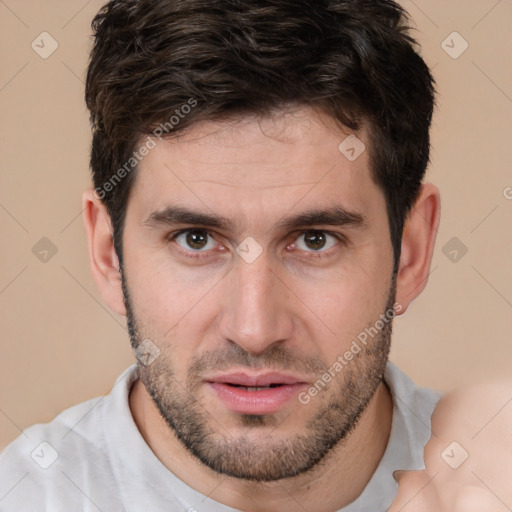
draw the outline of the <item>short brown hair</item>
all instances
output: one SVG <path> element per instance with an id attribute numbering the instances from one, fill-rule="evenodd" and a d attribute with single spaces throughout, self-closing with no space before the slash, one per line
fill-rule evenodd
<path id="1" fill-rule="evenodd" d="M 429 131 L 434 105 L 434 80 L 427 66 L 415 49 L 416 43 L 411 36 L 406 12 L 393 0 L 112 0 L 103 7 L 93 20 L 94 42 L 86 81 L 86 102 L 90 111 L 93 130 L 91 165 L 94 183 L 112 219 L 116 251 L 122 264 L 122 233 L 127 204 L 137 165 L 125 167 L 141 140 L 160 126 L 163 136 L 170 136 L 200 121 L 252 114 L 267 115 L 291 105 L 305 105 L 322 110 L 342 125 L 356 131 L 365 123 L 369 131 L 371 174 L 385 195 L 396 269 L 398 265 L 404 222 L 418 194 L 429 159 Z M 192 100 L 195 106 L 175 124 L 170 119 Z M 112 179 L 125 166 L 122 179 L 112 184 Z"/>

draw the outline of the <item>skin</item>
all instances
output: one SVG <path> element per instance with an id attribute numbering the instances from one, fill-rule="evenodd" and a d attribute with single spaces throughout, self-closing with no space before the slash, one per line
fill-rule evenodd
<path id="1" fill-rule="evenodd" d="M 293 399 L 277 412 L 251 422 L 228 410 L 206 385 L 188 386 L 196 358 L 214 362 L 214 369 L 228 370 L 236 366 L 220 365 L 218 355 L 228 354 L 228 363 L 244 360 L 251 368 L 281 370 L 287 365 L 306 382 L 315 383 L 324 368 L 329 368 L 364 328 L 375 323 L 388 304 L 392 282 L 393 257 L 384 196 L 370 176 L 367 150 L 351 163 L 337 148 L 347 135 L 324 114 L 305 108 L 263 119 L 251 118 L 197 124 L 179 137 L 161 142 L 142 161 L 128 204 L 123 242 L 125 287 L 133 314 L 132 341 L 150 338 L 161 351 L 157 359 L 133 387 L 130 396 L 131 411 L 144 439 L 167 468 L 193 488 L 228 506 L 249 511 L 297 510 L 297 503 L 309 511 L 337 510 L 356 499 L 369 481 L 386 448 L 392 419 L 392 401 L 385 383 L 378 383 L 351 434 L 332 448 L 318 465 L 293 477 L 264 482 L 229 476 L 213 470 L 191 454 L 162 416 L 147 390 L 152 383 L 165 398 L 168 386 L 193 392 L 189 401 L 195 404 L 215 443 L 247 444 L 275 465 L 280 461 L 272 457 L 272 448 L 295 443 L 330 402 L 348 394 L 345 390 L 351 372 L 363 371 L 368 358 L 363 350 L 347 371 L 340 372 L 330 386 L 305 406 Z M 401 315 L 426 284 L 439 220 L 440 202 L 437 187 L 425 183 L 405 227 L 395 293 Z M 116 313 L 127 315 L 118 260 L 112 242 L 110 217 L 91 189 L 84 194 L 84 214 L 92 272 L 105 301 Z M 171 226 L 145 222 L 151 214 L 172 204 L 232 219 L 234 229 L 210 229 L 214 238 L 206 258 L 199 260 L 184 256 L 191 251 L 168 237 L 190 224 Z M 280 219 L 303 212 L 340 206 L 363 215 L 364 223 L 358 226 L 315 225 L 313 229 L 344 237 L 346 242 L 330 237 L 324 255 L 304 245 L 304 230 L 277 228 Z M 237 255 L 236 247 L 250 235 L 264 249 L 261 255 L 250 265 Z M 369 147 L 364 130 L 356 135 Z"/>
<path id="2" fill-rule="evenodd" d="M 512 382 L 502 381 L 468 386 L 446 395 L 437 406 L 432 418 L 432 436 L 425 448 L 425 471 L 401 471 L 395 477 L 399 484 L 399 492 L 389 512 L 473 512 L 507 512 L 512 505 L 512 492 L 510 488 L 510 480 L 512 473 L 512 443 L 509 438 L 512 421 Z M 459 465 L 452 462 L 452 468 L 445 460 L 457 461 L 462 448 L 444 451 L 455 441 L 468 453 L 467 459 Z"/>

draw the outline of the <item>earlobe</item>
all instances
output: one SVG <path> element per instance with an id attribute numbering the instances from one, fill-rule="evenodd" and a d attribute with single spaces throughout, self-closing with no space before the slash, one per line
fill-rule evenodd
<path id="1" fill-rule="evenodd" d="M 403 314 L 414 299 L 422 292 L 426 285 L 430 271 L 431 262 L 440 219 L 440 196 L 437 187 L 430 183 L 424 183 L 421 188 L 419 196 L 406 221 L 402 237 L 401 254 L 397 278 L 397 292 L 396 297 L 402 308 L 399 314 Z"/>
<path id="2" fill-rule="evenodd" d="M 125 316 L 126 312 L 124 304 L 118 258 L 114 247 L 110 217 L 105 207 L 99 198 L 95 196 L 93 188 L 84 192 L 82 202 L 84 223 L 87 236 L 90 267 L 96 283 L 107 305 L 118 314 Z"/>

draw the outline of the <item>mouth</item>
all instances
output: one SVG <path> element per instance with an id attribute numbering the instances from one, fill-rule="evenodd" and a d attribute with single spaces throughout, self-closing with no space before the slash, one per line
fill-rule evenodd
<path id="1" fill-rule="evenodd" d="M 301 377 L 274 372 L 256 375 L 252 375 L 241 372 L 233 373 L 215 376 L 205 381 L 216 397 L 226 408 L 235 413 L 259 415 L 276 413 L 286 405 L 289 401 L 300 393 L 309 384 Z"/>
<path id="2" fill-rule="evenodd" d="M 284 386 L 286 384 L 278 384 L 278 383 L 267 385 L 269 386 L 245 386 L 236 384 L 228 383 L 224 383 L 227 385 L 233 387 L 239 388 L 250 392 L 255 391 L 260 391 L 268 389 L 272 389 L 272 388 Z"/>

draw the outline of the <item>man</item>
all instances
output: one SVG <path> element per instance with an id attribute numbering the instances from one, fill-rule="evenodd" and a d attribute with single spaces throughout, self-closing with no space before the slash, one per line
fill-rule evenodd
<path id="1" fill-rule="evenodd" d="M 434 81 L 407 31 L 405 12 L 392 0 L 265 0 L 241 2 L 234 0 L 116 0 L 107 4 L 92 22 L 95 35 L 85 92 L 93 129 L 91 160 L 94 188 L 84 193 L 84 216 L 93 275 L 108 306 L 126 317 L 137 363 L 120 376 L 110 395 L 69 408 L 48 425 L 36 425 L 8 447 L 0 460 L 2 510 L 82 510 L 295 511 L 385 511 L 397 492 L 393 471 L 423 469 L 423 448 L 430 435 L 430 417 L 439 396 L 418 388 L 388 360 L 393 316 L 403 313 L 426 284 L 439 220 L 439 193 L 432 184 L 422 183 L 429 158 L 429 130 L 434 103 Z"/>

